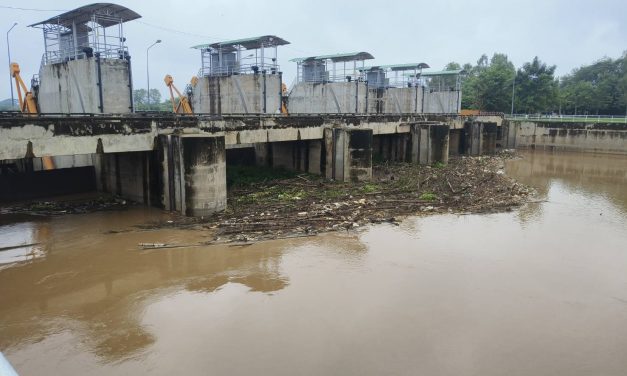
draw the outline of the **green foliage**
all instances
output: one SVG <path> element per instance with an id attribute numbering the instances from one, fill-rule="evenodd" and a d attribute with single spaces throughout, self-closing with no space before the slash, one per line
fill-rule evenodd
<path id="1" fill-rule="evenodd" d="M 322 192 L 324 197 L 333 199 L 342 197 L 347 195 L 347 191 L 343 188 L 339 186 L 337 187 L 328 188 Z"/>
<path id="2" fill-rule="evenodd" d="M 569 75 L 562 78 L 560 88 L 560 103 L 562 112 L 576 114 L 622 115 L 627 113 L 627 50 L 619 59 L 603 58 L 590 65 L 577 68 Z"/>
<path id="3" fill-rule="evenodd" d="M 419 200 L 429 201 L 433 201 L 437 200 L 437 195 L 434 193 L 428 192 L 424 192 L 426 193 L 422 193 L 419 197 Z"/>
<path id="4" fill-rule="evenodd" d="M 278 199 L 282 201 L 290 201 L 301 200 L 307 197 L 307 193 L 303 190 L 301 189 L 297 189 L 299 190 L 290 190 L 282 192 L 280 192 L 277 196 Z"/>
<path id="5" fill-rule="evenodd" d="M 515 107 L 515 111 L 529 114 L 549 112 L 556 108 L 558 101 L 558 83 L 554 76 L 556 66 L 548 66 L 535 57 L 532 62 L 525 63 L 521 69 L 516 73 Z"/>
<path id="6" fill-rule="evenodd" d="M 439 161 L 438 161 L 432 164 L 433 169 L 434 168 L 444 168 L 446 165 L 443 163 Z"/>
<path id="7" fill-rule="evenodd" d="M 475 65 L 466 63 L 462 67 L 467 73 L 462 89 L 462 108 L 510 113 L 512 103 L 512 92 L 514 96 L 514 112 L 531 114 L 555 112 L 570 114 L 618 115 L 627 114 L 627 51 L 618 59 L 604 58 L 590 65 L 580 67 L 559 80 L 555 78 L 555 66 L 549 66 L 536 57 L 516 71 L 513 64 L 509 61 L 506 55 L 496 53 L 490 60 L 485 54 L 480 57 Z M 459 67 L 458 63 L 449 63 L 449 67 Z"/>
<path id="8" fill-rule="evenodd" d="M 364 185 L 361 189 L 364 193 L 371 193 L 380 191 L 381 187 L 379 185 L 371 183 L 368 183 Z"/>
<path id="9" fill-rule="evenodd" d="M 158 89 L 150 89 L 150 105 L 148 105 L 148 98 L 146 89 L 137 89 L 133 91 L 133 96 L 134 104 L 136 111 L 164 111 L 171 112 L 172 108 L 169 98 L 163 101 L 161 99 L 161 94 Z"/>
<path id="10" fill-rule="evenodd" d="M 511 92 L 515 71 L 514 65 L 509 61 L 506 55 L 502 54 L 495 54 L 488 62 L 488 58 L 485 54 L 477 61 L 477 65 L 473 67 L 469 64 L 463 65 L 468 75 L 464 82 L 462 89 L 462 108 L 479 109 L 483 111 L 495 111 L 506 112 L 511 102 Z"/>

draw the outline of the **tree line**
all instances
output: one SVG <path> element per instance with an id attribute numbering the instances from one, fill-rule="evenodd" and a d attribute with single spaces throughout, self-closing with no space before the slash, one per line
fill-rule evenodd
<path id="1" fill-rule="evenodd" d="M 508 113 L 512 112 L 512 97 L 513 99 L 513 112 L 530 114 L 543 113 L 610 115 L 627 115 L 627 50 L 617 59 L 605 57 L 591 64 L 574 69 L 570 74 L 559 78 L 555 77 L 556 66 L 544 63 L 537 57 L 517 69 L 504 53 L 496 53 L 489 59 L 485 54 L 480 57 L 475 65 L 467 63 L 462 66 L 454 61 L 446 65 L 445 70 L 464 69 L 465 75 L 462 86 L 462 108 Z"/>

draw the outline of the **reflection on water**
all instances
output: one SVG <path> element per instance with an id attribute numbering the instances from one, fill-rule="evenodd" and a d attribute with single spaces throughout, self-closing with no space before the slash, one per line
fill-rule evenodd
<path id="1" fill-rule="evenodd" d="M 138 242 L 193 244 L 207 240 L 203 231 L 171 230 L 138 231 L 133 225 L 168 216 L 158 210 L 142 209 L 17 222 L 4 219 L 0 225 L 0 248 L 28 244 L 42 250 L 37 259 L 20 259 L 0 251 L 0 259 L 6 262 L 0 272 L 0 348 L 22 375 L 211 374 L 314 374 L 543 375 L 624 375 L 627 364 L 627 204 L 626 189 L 627 157 L 532 153 L 507 164 L 507 173 L 537 188 L 543 201 L 510 213 L 460 216 L 448 215 L 408 219 L 399 226 L 378 225 L 359 233 L 339 233 L 310 238 L 268 242 L 242 247 L 217 246 L 139 251 Z M 110 233 L 123 228 L 134 231 Z"/>
<path id="2" fill-rule="evenodd" d="M 540 151 L 526 153 L 523 160 L 510 161 L 507 165 L 508 173 L 523 183 L 530 185 L 536 188 L 542 196 L 546 197 L 550 188 L 557 183 L 565 185 L 559 190 L 568 194 L 574 193 L 593 198 L 597 198 L 611 201 L 617 209 L 627 213 L 627 166 L 627 160 L 626 156 L 594 154 L 570 153 L 564 152 L 556 153 Z"/>
<path id="3" fill-rule="evenodd" d="M 0 270 L 8 264 L 13 264 L 28 261 L 32 261 L 37 258 L 43 257 L 45 254 L 41 241 L 45 241 L 47 228 L 45 224 L 37 225 L 31 222 L 25 222 L 21 223 L 13 223 L 6 225 L 0 225 Z"/>

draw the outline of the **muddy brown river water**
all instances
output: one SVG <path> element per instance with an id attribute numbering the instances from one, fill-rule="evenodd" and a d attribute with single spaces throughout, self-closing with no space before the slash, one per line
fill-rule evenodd
<path id="1" fill-rule="evenodd" d="M 113 232 L 169 214 L 146 208 L 47 218 L 0 216 L 0 248 L 24 243 L 32 245 L 0 251 L 0 349 L 21 375 L 481 375 L 627 375 L 627 156 L 526 152 L 523 159 L 508 161 L 507 173 L 538 190 L 541 201 L 508 213 L 484 215 L 443 215 L 406 219 L 400 226 L 378 225 L 356 232 L 331 233 L 311 238 L 273 241 L 246 246 L 220 246 L 139 250 L 139 242 L 196 243 L 206 239 L 202 231 L 168 230 Z"/>

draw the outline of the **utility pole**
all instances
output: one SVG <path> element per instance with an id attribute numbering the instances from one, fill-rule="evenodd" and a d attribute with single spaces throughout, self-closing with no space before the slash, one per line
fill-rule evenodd
<path id="1" fill-rule="evenodd" d="M 513 79 L 512 90 L 511 108 L 511 116 L 515 115 L 514 114 L 514 106 L 515 88 L 515 83 L 517 74 L 516 71 L 515 71 Z"/>
<path id="2" fill-rule="evenodd" d="M 161 39 L 157 40 L 154 43 L 148 47 L 146 51 L 146 61 L 147 81 L 147 90 L 148 88 L 147 95 L 147 105 L 149 111 L 150 109 L 150 85 L 149 76 L 150 78 L 149 71 L 149 55 L 148 53 L 150 49 L 151 48 L 157 44 L 161 43 Z"/>

